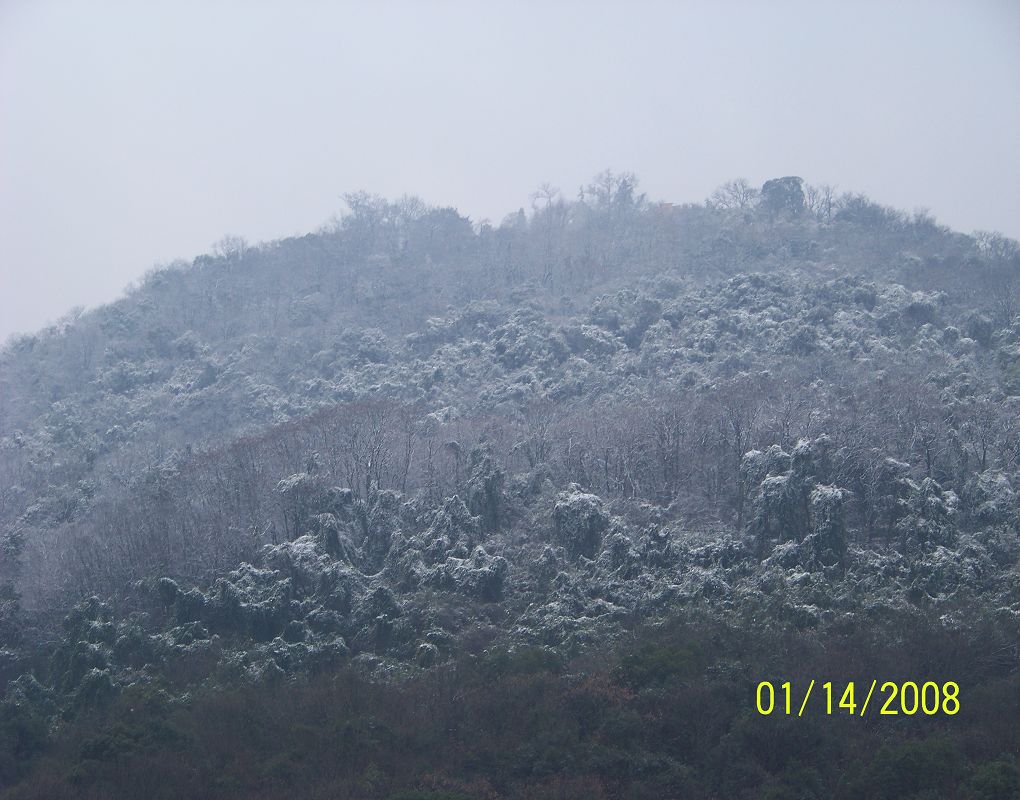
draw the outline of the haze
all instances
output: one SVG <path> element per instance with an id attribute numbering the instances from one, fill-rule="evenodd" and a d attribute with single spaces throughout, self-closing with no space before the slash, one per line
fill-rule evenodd
<path id="1" fill-rule="evenodd" d="M 739 176 L 755 182 L 788 173 L 867 194 L 878 202 L 910 210 L 926 207 L 942 222 L 960 230 L 989 229 L 1020 237 L 1020 4 L 1004 1 L 945 3 L 384 3 L 87 3 L 9 2 L 0 6 L 0 338 L 39 327 L 75 306 L 107 302 L 156 263 L 196 256 L 228 232 L 256 241 L 314 230 L 342 207 L 342 193 L 363 188 L 389 197 L 410 193 L 494 222 L 523 205 L 537 185 L 549 180 L 570 195 L 604 167 L 636 172 L 651 198 L 700 202 L 720 183 Z"/>

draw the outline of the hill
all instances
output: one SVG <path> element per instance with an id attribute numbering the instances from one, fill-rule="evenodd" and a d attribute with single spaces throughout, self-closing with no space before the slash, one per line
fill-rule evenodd
<path id="1" fill-rule="evenodd" d="M 0 516 L 3 550 L 7 781 L 36 780 L 34 791 L 132 795 L 111 756 L 68 755 L 68 742 L 90 742 L 140 694 L 160 698 L 152 718 L 195 737 L 195 717 L 233 693 L 270 686 L 334 698 L 338 680 L 364 682 L 373 705 L 357 725 L 414 692 L 441 692 L 445 681 L 488 681 L 516 693 L 520 674 L 549 696 L 628 711 L 598 725 L 633 725 L 657 691 L 715 691 L 729 697 L 707 749 L 673 764 L 648 741 L 617 759 L 647 761 L 642 773 L 593 765 L 595 741 L 584 732 L 566 749 L 574 763 L 529 777 L 467 759 L 439 780 L 431 757 L 396 782 L 350 774 L 350 796 L 385 797 L 416 787 L 435 796 L 547 796 L 556 780 L 562 797 L 733 793 L 778 796 L 799 766 L 788 757 L 732 744 L 753 723 L 733 695 L 770 663 L 768 641 L 790 641 L 806 652 L 863 653 L 855 670 L 927 668 L 949 644 L 987 659 L 971 676 L 1008 716 L 1020 657 L 1020 499 L 1020 248 L 1000 235 L 954 233 L 923 214 L 909 215 L 788 176 L 755 188 L 734 180 L 702 205 L 654 203 L 638 193 L 634 176 L 605 172 L 569 203 L 547 187 L 497 227 L 416 200 L 349 195 L 347 213 L 318 234 L 256 246 L 227 238 L 213 255 L 159 269 L 114 304 L 73 314 L 51 329 L 9 341 L 0 355 Z M 912 732 L 890 731 L 891 752 L 861 768 L 895 772 L 906 761 L 955 755 L 950 779 L 960 793 L 1015 775 L 1016 746 L 982 741 L 983 723 L 908 750 Z M 860 744 L 856 734 L 809 758 L 820 796 L 831 796 Z M 136 765 L 179 746 L 137 731 L 108 746 Z M 708 777 L 729 746 L 751 765 L 736 785 Z M 36 759 L 56 758 L 64 778 L 46 785 L 17 748 Z M 719 676 L 743 646 L 757 654 L 740 675 Z M 883 656 L 875 634 L 894 652 L 911 645 L 922 662 Z M 420 747 L 428 755 L 453 745 L 439 732 Z M 211 797 L 249 796 L 247 785 L 208 790 Z M 255 781 L 268 797 L 287 781 L 271 775 Z M 32 720 L 45 720 L 53 736 L 32 739 Z M 720 625 L 744 643 L 717 639 Z M 376 741 L 374 759 L 395 757 Z M 917 645 L 916 629 L 940 645 Z"/>

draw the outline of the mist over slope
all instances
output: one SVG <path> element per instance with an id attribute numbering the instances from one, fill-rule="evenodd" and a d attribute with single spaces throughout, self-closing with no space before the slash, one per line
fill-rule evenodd
<path id="1" fill-rule="evenodd" d="M 1020 320 L 1020 248 L 996 234 L 961 235 L 934 222 L 787 177 L 754 188 L 734 180 L 701 206 L 649 202 L 630 175 L 605 172 L 570 202 L 544 186 L 530 208 L 493 227 L 409 197 L 391 202 L 363 194 L 348 196 L 348 212 L 320 233 L 256 246 L 225 238 L 215 254 L 155 271 L 121 300 L 7 344 L 0 355 L 0 523 L 3 533 L 3 672 L 9 701 L 46 719 L 71 719 L 145 686 L 178 702 L 188 691 L 286 682 L 348 669 L 375 679 L 412 680 L 469 656 L 534 647 L 555 660 L 610 650 L 635 627 L 695 612 L 736 627 L 850 638 L 870 623 L 901 632 L 922 619 L 936 629 L 984 637 L 976 647 L 1003 659 L 988 680 L 1016 671 L 1020 630 Z"/>

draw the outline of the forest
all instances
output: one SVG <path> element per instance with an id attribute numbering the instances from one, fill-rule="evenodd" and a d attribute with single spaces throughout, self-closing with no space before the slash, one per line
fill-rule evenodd
<path id="1" fill-rule="evenodd" d="M 727 182 L 701 204 L 675 204 L 646 198 L 633 174 L 604 171 L 571 198 L 546 183 L 498 225 L 407 196 L 394 200 L 354 192 L 334 220 L 309 235 L 257 244 L 226 236 L 207 255 L 158 267 L 108 306 L 75 310 L 41 332 L 9 339 L 0 355 L 0 798 L 208 797 L 455 798 L 1020 798 L 1020 244 L 994 232 L 955 233 L 924 212 L 907 213 L 797 177 Z M 754 711 L 757 683 L 818 679 L 959 682 L 960 715 L 918 718 L 764 717 Z"/>

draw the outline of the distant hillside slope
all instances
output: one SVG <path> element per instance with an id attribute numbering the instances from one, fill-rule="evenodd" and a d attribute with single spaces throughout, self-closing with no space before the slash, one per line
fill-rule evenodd
<path id="1" fill-rule="evenodd" d="M 196 578 L 255 556 L 261 546 L 302 533 L 280 481 L 299 474 L 364 495 L 386 488 L 440 498 L 467 491 L 471 449 L 483 444 L 506 473 L 546 474 L 558 488 L 573 483 L 608 497 L 646 501 L 678 518 L 739 530 L 748 523 L 743 454 L 824 433 L 835 440 L 842 479 L 854 485 L 853 527 L 866 540 L 880 530 L 868 490 L 886 457 L 969 498 L 977 475 L 1018 470 L 1015 401 L 1020 391 L 1020 327 L 1016 326 L 1020 262 L 1016 243 L 994 235 L 966 236 L 867 201 L 782 178 L 757 191 L 734 181 L 703 205 L 654 204 L 638 194 L 633 176 L 604 173 L 570 203 L 550 192 L 494 227 L 408 197 L 392 203 L 363 194 L 348 197 L 349 210 L 333 227 L 316 234 L 253 247 L 227 239 L 216 254 L 155 271 L 121 300 L 8 343 L 0 354 L 0 504 L 4 577 L 36 609 L 56 591 L 68 599 L 154 573 Z"/>

